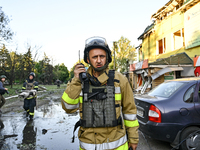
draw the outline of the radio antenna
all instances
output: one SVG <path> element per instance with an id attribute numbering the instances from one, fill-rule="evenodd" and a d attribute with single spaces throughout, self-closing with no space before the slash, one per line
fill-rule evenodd
<path id="1" fill-rule="evenodd" d="M 79 63 L 81 63 L 80 56 L 80 49 L 79 52 Z"/>

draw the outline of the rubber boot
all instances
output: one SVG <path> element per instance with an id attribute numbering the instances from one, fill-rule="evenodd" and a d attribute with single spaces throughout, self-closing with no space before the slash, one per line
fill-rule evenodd
<path id="1" fill-rule="evenodd" d="M 26 112 L 26 117 L 28 117 L 29 116 L 29 112 Z"/>
<path id="2" fill-rule="evenodd" d="M 29 116 L 30 120 L 33 120 L 33 115 L 31 115 Z"/>

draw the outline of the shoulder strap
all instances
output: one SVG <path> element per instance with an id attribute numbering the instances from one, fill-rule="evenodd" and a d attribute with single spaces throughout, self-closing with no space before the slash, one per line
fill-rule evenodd
<path id="1" fill-rule="evenodd" d="M 89 87 L 89 81 L 87 78 L 83 83 L 82 81 L 83 86 L 82 84 L 83 90 L 82 88 L 83 94 L 83 101 L 88 101 Z"/>
<path id="2" fill-rule="evenodd" d="M 85 93 L 89 93 L 89 80 L 85 80 L 83 83 L 83 92 Z"/>
<path id="3" fill-rule="evenodd" d="M 109 70 L 109 75 L 108 73 L 109 80 L 108 78 L 107 85 L 110 86 L 114 86 L 114 82 L 115 70 Z"/>

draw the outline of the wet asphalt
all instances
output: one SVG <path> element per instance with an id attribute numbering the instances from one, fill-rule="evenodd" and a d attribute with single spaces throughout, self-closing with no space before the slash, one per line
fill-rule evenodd
<path id="1" fill-rule="evenodd" d="M 1 115 L 0 120 L 0 125 L 2 125 L 2 129 L 0 131 L 0 146 L 1 150 L 59 150 L 79 150 L 79 144 L 77 134 L 78 128 L 75 134 L 75 142 L 71 144 L 73 130 L 75 123 L 78 121 L 79 117 L 77 113 L 72 115 L 65 113 L 61 106 L 60 102 L 49 101 L 51 102 L 40 107 L 35 111 L 35 115 L 33 121 L 29 121 L 26 116 L 25 112 L 11 112 Z M 171 150 L 172 148 L 169 143 L 159 141 L 151 139 L 147 137 L 140 132 L 139 133 L 140 139 L 137 150 Z"/>

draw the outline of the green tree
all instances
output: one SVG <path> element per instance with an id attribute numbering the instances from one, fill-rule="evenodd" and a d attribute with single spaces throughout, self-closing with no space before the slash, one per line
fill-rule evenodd
<path id="1" fill-rule="evenodd" d="M 67 82 L 67 81 L 69 77 L 69 70 L 68 69 L 64 64 L 63 62 L 60 66 L 59 64 L 54 67 L 54 74 L 55 80 L 58 79 L 62 81 L 63 82 Z"/>
<path id="2" fill-rule="evenodd" d="M 0 74 L 2 75 L 3 74 L 7 76 L 9 76 L 9 67 L 10 57 L 8 49 L 6 48 L 4 44 L 3 45 L 0 49 Z"/>
<path id="3" fill-rule="evenodd" d="M 11 87 L 11 89 L 14 81 L 15 81 L 16 77 L 16 75 L 17 63 L 19 59 L 17 58 L 19 58 L 16 52 L 15 51 L 11 51 L 13 52 L 10 52 L 10 56 L 9 71 L 9 78 Z"/>
<path id="4" fill-rule="evenodd" d="M 26 63 L 24 58 L 24 54 L 19 54 L 18 57 L 17 67 L 16 74 L 17 78 L 21 84 L 22 83 L 23 83 L 28 76 L 28 75 L 25 71 L 25 67 L 26 69 L 25 65 Z"/>
<path id="5" fill-rule="evenodd" d="M 130 45 L 131 41 L 126 38 L 122 36 L 116 43 L 113 48 L 112 53 L 112 57 L 114 57 L 114 47 L 115 49 L 115 54 L 116 66 L 116 70 L 120 69 L 118 70 L 123 73 L 123 72 L 128 71 L 128 67 L 130 62 L 131 64 L 133 60 L 134 61 L 136 56 L 135 49 L 135 47 Z M 111 65 L 110 63 L 110 68 L 113 68 L 114 64 L 113 66 L 114 59 L 113 58 Z"/>
<path id="6" fill-rule="evenodd" d="M 16 66 L 17 68 L 18 57 L 17 53 L 12 51 L 12 52 L 9 53 L 8 49 L 7 49 L 4 44 L 3 46 L 0 50 L 0 69 L 1 67 L 0 72 L 0 74 L 2 74 L 6 75 L 8 80 L 10 81 L 9 83 L 11 86 L 12 89 L 12 85 L 15 80 Z"/>
<path id="7" fill-rule="evenodd" d="M 34 64 L 32 56 L 31 47 L 28 47 L 27 51 L 24 55 L 25 70 L 27 76 L 30 72 L 32 72 L 34 68 L 33 67 Z"/>
<path id="8" fill-rule="evenodd" d="M 44 61 L 42 60 L 38 61 L 40 62 L 36 62 L 35 66 L 35 70 L 34 71 L 36 74 L 36 80 L 38 81 L 40 81 L 44 82 L 44 78 L 43 69 L 45 66 L 44 65 Z"/>
<path id="9" fill-rule="evenodd" d="M 35 64 L 35 68 L 34 73 L 35 71 L 37 76 L 38 75 L 37 79 L 40 81 L 41 81 L 45 84 L 52 84 L 53 80 L 53 71 L 54 67 L 50 64 L 50 60 L 46 54 L 45 52 L 44 55 L 44 56 L 42 60 Z"/>
<path id="10" fill-rule="evenodd" d="M 0 7 L 0 43 L 2 43 L 4 41 L 8 41 L 12 39 L 13 33 L 9 26 L 9 24 L 10 20 L 9 20 L 8 16 L 6 16 L 2 9 L 2 7 Z"/>

